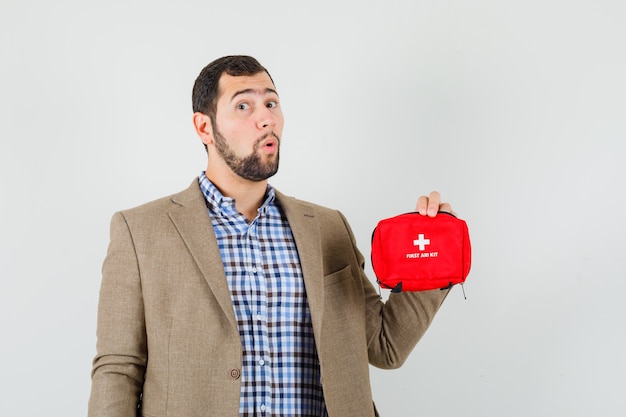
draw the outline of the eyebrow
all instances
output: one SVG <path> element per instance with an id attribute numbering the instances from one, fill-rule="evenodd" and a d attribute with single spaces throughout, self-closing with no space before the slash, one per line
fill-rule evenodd
<path id="1" fill-rule="evenodd" d="M 263 91 L 256 89 L 255 89 L 249 88 L 251 89 L 246 89 L 235 92 L 232 96 L 231 99 L 232 102 L 237 96 L 244 94 L 255 94 L 259 95 L 264 94 L 273 94 L 271 93 L 278 95 L 277 91 L 271 88 L 267 88 Z"/>

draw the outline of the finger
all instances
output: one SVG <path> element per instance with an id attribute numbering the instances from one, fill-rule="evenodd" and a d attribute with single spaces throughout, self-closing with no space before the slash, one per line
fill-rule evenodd
<path id="1" fill-rule="evenodd" d="M 449 203 L 441 203 L 438 211 L 450 213 L 456 217 L 457 215 L 455 211 L 454 211 Z"/>
<path id="2" fill-rule="evenodd" d="M 436 216 L 437 212 L 438 212 L 440 207 L 441 201 L 440 193 L 436 191 L 432 191 L 434 192 L 431 192 L 428 199 L 427 211 L 428 217 L 432 217 Z"/>
<path id="3" fill-rule="evenodd" d="M 428 205 L 429 200 L 427 196 L 420 196 L 418 199 L 416 206 L 416 210 L 419 214 L 423 215 L 427 215 Z"/>

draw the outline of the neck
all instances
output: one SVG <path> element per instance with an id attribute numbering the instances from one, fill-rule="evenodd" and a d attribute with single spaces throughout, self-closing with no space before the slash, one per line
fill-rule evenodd
<path id="1" fill-rule="evenodd" d="M 218 173 L 211 170 L 209 166 L 205 172 L 207 177 L 218 189 L 224 196 L 234 199 L 237 210 L 245 216 L 251 222 L 257 215 L 257 211 L 263 203 L 267 187 L 268 180 L 256 181 L 247 180 L 238 176 L 231 171 L 227 173 L 222 172 Z"/>

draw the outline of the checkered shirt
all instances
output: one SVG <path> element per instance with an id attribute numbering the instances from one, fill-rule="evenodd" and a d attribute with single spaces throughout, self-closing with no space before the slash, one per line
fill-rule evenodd
<path id="1" fill-rule="evenodd" d="M 239 417 L 294 417 L 299 416 L 322 417 L 327 416 L 320 379 L 320 370 L 300 263 L 294 239 L 289 225 L 275 196 L 274 189 L 268 185 L 264 203 L 258 210 L 258 216 L 251 222 L 236 210 L 234 199 L 223 196 L 202 172 L 199 179 L 201 189 L 204 194 L 221 255 L 241 340 L 243 357 Z"/>

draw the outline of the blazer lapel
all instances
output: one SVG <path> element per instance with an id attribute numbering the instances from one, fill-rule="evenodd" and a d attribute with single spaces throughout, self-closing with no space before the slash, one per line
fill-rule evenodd
<path id="1" fill-rule="evenodd" d="M 172 197 L 173 207 L 168 214 L 178 231 L 225 314 L 233 325 L 237 326 L 229 290 L 219 250 L 204 198 L 196 179 L 186 190 Z M 277 191 L 276 196 L 282 207 L 292 230 L 300 259 L 315 334 L 320 337 L 323 308 L 323 268 L 321 260 L 320 233 L 313 209 Z"/>
<path id="2" fill-rule="evenodd" d="M 172 201 L 175 205 L 168 214 L 178 231 L 225 314 L 235 327 L 237 325 L 221 257 L 203 194 L 196 179 L 189 188 L 172 197 Z"/>
<path id="3" fill-rule="evenodd" d="M 302 204 L 292 197 L 287 197 L 276 190 L 276 196 L 282 207 L 286 216 L 293 234 L 300 259 L 308 301 L 312 319 L 314 332 L 318 341 L 321 336 L 321 328 L 324 302 L 323 297 L 323 272 L 319 226 L 313 210 L 308 206 Z"/>

